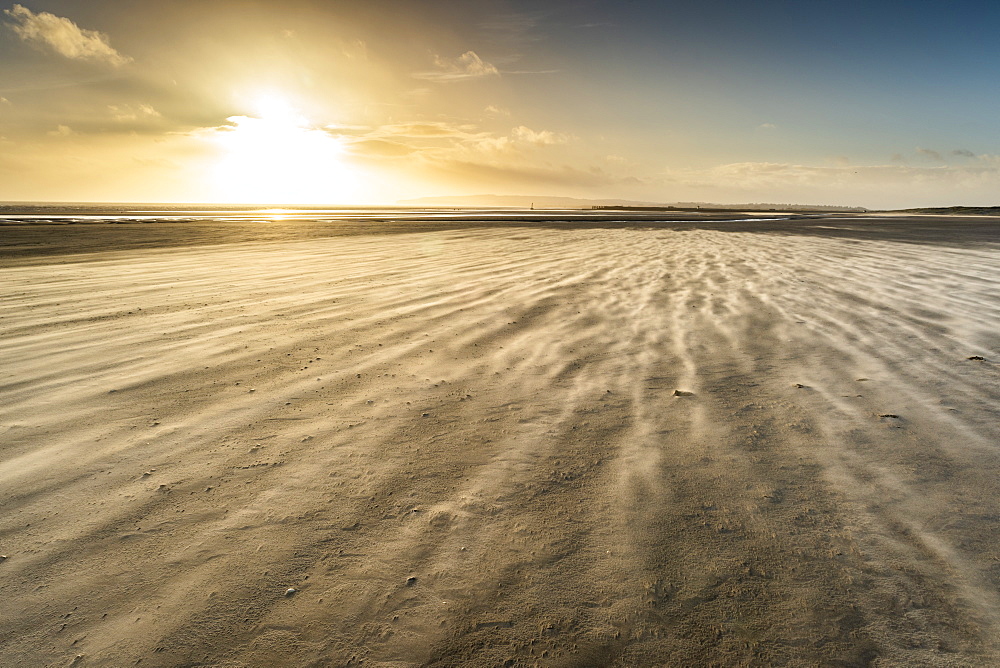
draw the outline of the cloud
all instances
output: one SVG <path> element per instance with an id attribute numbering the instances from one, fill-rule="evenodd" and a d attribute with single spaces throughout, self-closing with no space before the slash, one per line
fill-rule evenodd
<path id="1" fill-rule="evenodd" d="M 557 134 L 547 130 L 535 131 L 523 125 L 512 129 L 511 136 L 514 140 L 522 143 L 534 145 L 552 145 L 566 143 L 567 139 L 566 135 Z"/>
<path id="2" fill-rule="evenodd" d="M 422 145 L 442 143 L 449 145 L 459 142 L 474 142 L 486 137 L 488 133 L 478 132 L 475 125 L 428 121 L 380 125 L 382 126 L 361 126 L 331 125 L 324 128 L 325 132 L 332 136 L 352 139 L 357 142 L 376 140 L 387 140 L 395 142 L 412 141 Z"/>
<path id="3" fill-rule="evenodd" d="M 444 172 L 464 181 L 477 181 L 490 184 L 503 183 L 517 183 L 535 186 L 542 184 L 565 186 L 590 187 L 612 185 L 623 181 L 612 178 L 599 170 L 592 169 L 586 171 L 567 165 L 542 167 L 527 165 L 501 165 L 459 160 L 442 160 L 429 163 L 430 167 Z"/>
<path id="4" fill-rule="evenodd" d="M 548 130 L 534 130 L 523 125 L 512 128 L 508 136 L 482 130 L 473 124 L 427 121 L 383 125 L 375 127 L 351 126 L 329 126 L 323 129 L 330 135 L 345 138 L 354 151 L 376 157 L 416 154 L 441 160 L 474 160 L 486 155 L 493 157 L 505 153 L 513 155 L 525 149 L 551 146 L 569 142 L 572 137 Z"/>
<path id="5" fill-rule="evenodd" d="M 69 136 L 74 134 L 73 130 L 69 126 L 63 125 L 58 125 L 56 129 L 48 132 L 47 134 L 51 136 L 55 136 L 64 137 Z"/>
<path id="6" fill-rule="evenodd" d="M 498 136 L 491 133 L 483 133 L 471 138 L 470 145 L 474 148 L 484 152 L 491 153 L 514 152 L 524 148 L 548 146 L 567 143 L 570 138 L 566 135 L 560 134 L 547 130 L 536 131 L 522 125 L 512 128 L 510 135 L 502 135 Z"/>
<path id="7" fill-rule="evenodd" d="M 496 15 L 480 23 L 478 27 L 498 43 L 517 48 L 543 39 L 543 35 L 536 30 L 545 17 L 544 13 L 536 12 L 511 13 Z"/>
<path id="8" fill-rule="evenodd" d="M 942 161 L 943 159 L 941 155 L 938 151 L 927 149 L 917 147 L 916 151 L 920 156 L 936 161 Z"/>
<path id="9" fill-rule="evenodd" d="M 508 109 L 500 107 L 493 105 L 488 105 L 484 110 L 487 116 L 494 118 L 508 117 L 512 114 Z"/>
<path id="10" fill-rule="evenodd" d="M 353 39 L 355 40 L 343 41 L 340 42 L 340 49 L 343 56 L 350 61 L 368 61 L 368 47 L 366 41 L 359 39 Z"/>
<path id="11" fill-rule="evenodd" d="M 146 104 L 140 104 L 134 107 L 130 105 L 108 105 L 108 109 L 111 113 L 114 120 L 120 122 L 132 122 L 140 120 L 147 120 L 161 117 L 160 113 L 150 105 Z"/>
<path id="12" fill-rule="evenodd" d="M 763 123 L 758 125 L 756 129 L 761 130 L 773 130 L 777 129 L 777 125 L 772 123 Z"/>
<path id="13" fill-rule="evenodd" d="M 381 139 L 362 139 L 362 140 L 351 143 L 350 148 L 352 152 L 358 155 L 366 157 L 385 158 L 394 158 L 412 155 L 418 150 L 415 148 L 399 142 Z"/>
<path id="14" fill-rule="evenodd" d="M 450 83 L 500 75 L 500 71 L 492 64 L 483 60 L 473 51 L 467 51 L 456 59 L 448 59 L 435 55 L 434 60 L 436 71 L 414 73 L 413 77 L 439 83 Z"/>
<path id="15" fill-rule="evenodd" d="M 0 104 L 6 105 L 10 105 L 11 103 L 7 98 L 0 96 Z"/>
<path id="16" fill-rule="evenodd" d="M 3 11 L 11 19 L 7 24 L 23 41 L 44 46 L 69 59 L 95 61 L 118 67 L 130 62 L 130 58 L 118 52 L 109 44 L 107 36 L 97 31 L 80 28 L 71 20 L 46 12 L 35 13 L 19 4 L 14 4 L 12 9 Z"/>
<path id="17" fill-rule="evenodd" d="M 817 166 L 783 163 L 749 162 L 728 164 L 700 170 L 669 170 L 663 174 L 664 180 L 671 183 L 701 188 L 724 188 L 731 192 L 772 193 L 794 193 L 813 193 L 878 193 L 880 197 L 887 190 L 896 190 L 910 198 L 915 188 L 929 192 L 937 190 L 949 191 L 970 190 L 1000 185 L 1000 156 L 984 155 L 976 157 L 976 163 L 962 166 L 939 165 L 919 167 L 901 164 L 838 166 Z"/>
<path id="18" fill-rule="evenodd" d="M 475 126 L 467 124 L 458 125 L 441 122 L 414 122 L 412 123 L 393 124 L 381 126 L 377 131 L 382 134 L 404 137 L 449 137 L 468 138 L 474 135 Z"/>
<path id="19" fill-rule="evenodd" d="M 976 154 L 971 151 L 964 149 L 956 149 L 951 152 L 952 155 L 963 157 L 971 158 L 975 158 Z"/>

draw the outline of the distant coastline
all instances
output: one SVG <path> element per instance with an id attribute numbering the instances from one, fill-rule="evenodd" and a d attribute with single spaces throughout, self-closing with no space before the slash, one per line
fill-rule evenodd
<path id="1" fill-rule="evenodd" d="M 658 202 L 615 199 L 597 199 L 547 196 L 482 194 L 478 195 L 427 197 L 399 200 L 396 204 L 403 206 L 495 207 L 530 208 L 602 209 L 644 211 L 697 211 L 706 209 L 724 211 L 758 211 L 825 212 L 866 213 L 869 209 L 857 206 L 796 204 L 784 203 L 720 203 L 680 201 L 676 202 Z"/>

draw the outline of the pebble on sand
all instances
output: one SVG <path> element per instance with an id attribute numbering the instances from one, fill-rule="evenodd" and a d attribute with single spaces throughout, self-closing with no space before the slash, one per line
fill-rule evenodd
<path id="1" fill-rule="evenodd" d="M 692 392 L 678 389 L 675 389 L 673 396 L 682 397 L 687 397 L 696 395 Z"/>
<path id="2" fill-rule="evenodd" d="M 294 595 L 298 592 L 298 590 L 294 588 L 287 588 L 284 594 L 285 597 L 290 597 Z"/>

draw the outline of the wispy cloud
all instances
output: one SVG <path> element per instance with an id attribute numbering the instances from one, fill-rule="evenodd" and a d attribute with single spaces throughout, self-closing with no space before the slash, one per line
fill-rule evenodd
<path id="1" fill-rule="evenodd" d="M 1000 155 L 976 155 L 975 163 L 959 166 L 940 165 L 919 167 L 901 164 L 834 166 L 820 166 L 784 163 L 750 162 L 726 164 L 703 170 L 668 170 L 663 176 L 666 182 L 701 188 L 724 188 L 748 192 L 843 192 L 848 188 L 856 192 L 879 192 L 888 189 L 910 192 L 913 188 L 971 190 L 991 185 L 1000 185 Z"/>
<path id="2" fill-rule="evenodd" d="M 510 110 L 505 108 L 499 107 L 495 105 L 488 105 L 484 110 L 485 114 L 489 117 L 494 118 L 509 117 L 511 114 Z"/>
<path id="3" fill-rule="evenodd" d="M 537 131 L 522 125 L 512 129 L 509 135 L 497 135 L 490 133 L 483 133 L 474 141 L 469 143 L 468 148 L 489 153 L 518 152 L 526 148 L 548 146 L 567 143 L 570 138 L 566 135 L 544 130 Z"/>
<path id="4" fill-rule="evenodd" d="M 118 67 L 130 62 L 132 59 L 120 53 L 111 46 L 106 35 L 96 31 L 82 28 L 69 19 L 46 12 L 35 13 L 20 4 L 14 4 L 12 8 L 3 12 L 9 17 L 8 25 L 23 41 L 46 47 L 67 58 L 75 60 L 88 60 L 107 64 Z"/>
<path id="5" fill-rule="evenodd" d="M 429 167 L 451 175 L 463 181 L 494 185 L 498 183 L 538 186 L 540 184 L 580 187 L 590 187 L 612 185 L 624 181 L 612 177 L 598 169 L 583 170 L 569 165 L 551 166 L 541 166 L 510 164 L 496 164 L 458 160 L 442 160 L 430 163 Z"/>
<path id="6" fill-rule="evenodd" d="M 346 59 L 353 61 L 367 61 L 369 56 L 367 43 L 363 40 L 359 39 L 352 39 L 354 40 L 341 41 L 340 46 L 341 52 Z"/>
<path id="7" fill-rule="evenodd" d="M 352 142 L 351 149 L 357 155 L 373 158 L 398 158 L 412 155 L 419 150 L 415 147 L 396 141 L 374 138 L 365 138 Z"/>
<path id="8" fill-rule="evenodd" d="M 919 156 L 935 161 L 941 161 L 943 160 L 942 156 L 939 151 L 928 149 L 921 148 L 917 147 L 916 151 Z"/>
<path id="9" fill-rule="evenodd" d="M 969 158 L 975 158 L 976 154 L 971 151 L 964 149 L 956 149 L 951 152 L 952 155 Z"/>
<path id="10" fill-rule="evenodd" d="M 485 131 L 473 124 L 440 122 L 435 121 L 392 124 L 370 127 L 328 127 L 324 130 L 329 134 L 343 139 L 351 152 L 363 157 L 379 159 L 406 156 L 418 156 L 426 160 L 444 161 L 517 160 L 527 159 L 529 151 L 570 142 L 573 137 L 548 130 L 535 130 L 523 125 L 514 127 L 506 134 Z"/>
<path id="11" fill-rule="evenodd" d="M 108 105 L 108 109 L 115 121 L 122 122 L 133 122 L 141 119 L 146 120 L 161 117 L 161 114 L 149 104 L 140 104 L 136 106 L 126 105 Z"/>
<path id="12" fill-rule="evenodd" d="M 451 83 L 476 79 L 499 76 L 500 72 L 495 65 L 483 60 L 478 54 L 470 50 L 455 59 L 450 59 L 435 55 L 434 64 L 437 69 L 433 71 L 415 73 L 413 76 L 417 78 L 440 83 Z"/>
<path id="13" fill-rule="evenodd" d="M 469 124 L 456 124 L 441 122 L 413 122 L 407 123 L 384 125 L 378 129 L 378 133 L 400 137 L 450 137 L 463 139 L 475 136 L 476 126 Z"/>
<path id="14" fill-rule="evenodd" d="M 510 47 L 525 46 L 532 42 L 540 41 L 544 37 L 537 29 L 544 17 L 544 13 L 536 12 L 517 12 L 496 15 L 482 22 L 478 26 L 487 36 L 497 43 Z"/>
<path id="15" fill-rule="evenodd" d="M 552 145 L 566 143 L 568 139 L 567 135 L 558 134 L 548 130 L 536 131 L 522 125 L 512 129 L 511 135 L 516 141 L 533 145 Z"/>

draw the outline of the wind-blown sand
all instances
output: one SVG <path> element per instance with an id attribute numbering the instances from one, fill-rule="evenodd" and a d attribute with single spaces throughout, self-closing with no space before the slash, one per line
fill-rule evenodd
<path id="1" fill-rule="evenodd" d="M 877 237 L 834 217 L 804 234 L 771 226 L 764 232 L 707 229 L 551 229 L 503 226 L 142 249 L 4 260 L 0 330 L 0 597 L 0 666 L 26 666 L 794 665 L 977 666 L 1000 664 L 1000 243 L 933 242 L 918 234 Z"/>

